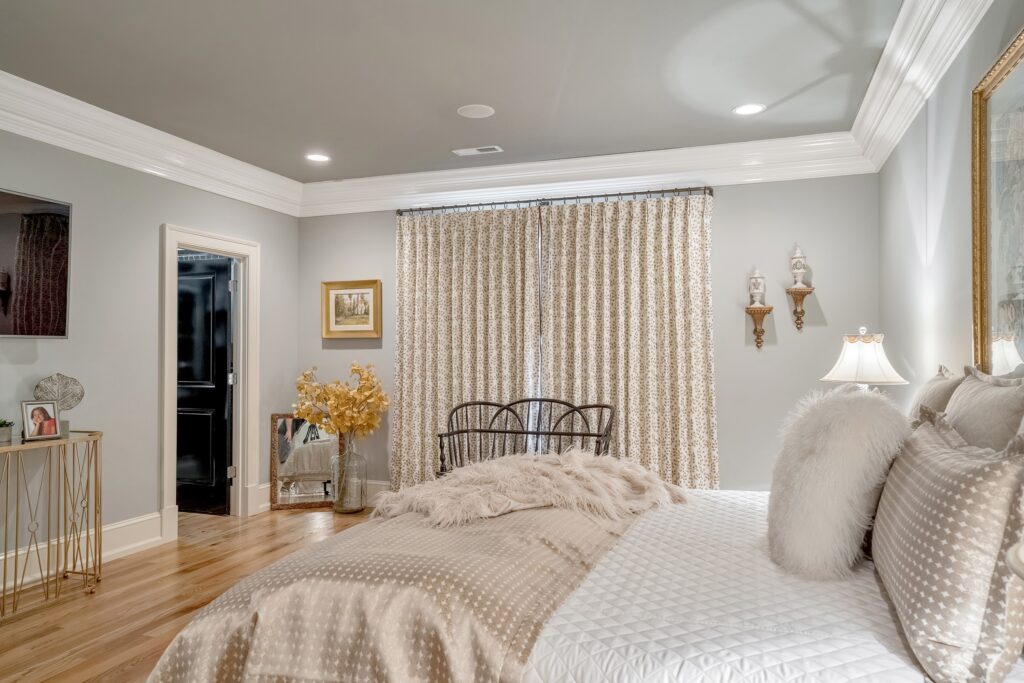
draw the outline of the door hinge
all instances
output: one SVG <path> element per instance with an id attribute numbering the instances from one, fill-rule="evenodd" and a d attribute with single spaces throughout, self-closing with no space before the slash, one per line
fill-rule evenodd
<path id="1" fill-rule="evenodd" d="M 232 465 L 227 467 L 227 478 L 235 478 L 237 475 L 237 470 L 236 466 Z"/>
<path id="2" fill-rule="evenodd" d="M 237 279 L 231 279 L 228 284 L 230 293 L 234 293 L 237 291 L 238 281 Z"/>
<path id="3" fill-rule="evenodd" d="M 227 378 L 227 382 L 229 386 L 233 386 L 234 385 L 236 381 L 236 377 L 234 372 L 229 372 Z"/>

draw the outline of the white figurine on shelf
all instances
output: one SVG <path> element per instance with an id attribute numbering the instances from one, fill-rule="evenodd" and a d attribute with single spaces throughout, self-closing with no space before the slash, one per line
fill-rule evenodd
<path id="1" fill-rule="evenodd" d="M 749 278 L 749 293 L 751 306 L 764 306 L 765 279 L 756 267 L 754 273 Z"/>
<path id="2" fill-rule="evenodd" d="M 795 252 L 791 258 L 791 270 L 794 280 L 793 288 L 810 288 L 803 280 L 804 276 L 807 271 L 806 263 L 806 259 L 800 247 L 796 246 Z"/>

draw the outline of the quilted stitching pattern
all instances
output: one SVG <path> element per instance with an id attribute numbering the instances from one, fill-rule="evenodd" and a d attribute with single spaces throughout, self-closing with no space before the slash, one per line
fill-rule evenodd
<path id="1" fill-rule="evenodd" d="M 871 564 L 864 564 L 847 580 L 813 581 L 786 574 L 769 560 L 766 540 L 768 495 L 761 492 L 687 491 L 688 503 L 654 510 L 639 519 L 549 620 L 535 645 L 523 679 L 524 683 L 605 681 L 643 683 L 678 681 L 741 682 L 925 681 L 904 645 Z M 1019 666 L 1012 680 L 1024 680 Z"/>

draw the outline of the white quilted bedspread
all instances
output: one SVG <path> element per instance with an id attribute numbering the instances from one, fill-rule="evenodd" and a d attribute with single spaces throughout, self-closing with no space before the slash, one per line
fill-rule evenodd
<path id="1" fill-rule="evenodd" d="M 871 564 L 864 564 L 848 580 L 808 581 L 782 572 L 768 558 L 766 536 L 767 493 L 734 491 L 688 491 L 688 503 L 651 511 L 638 520 L 548 621 L 534 647 L 523 679 L 524 683 L 585 682 L 742 682 L 926 681 L 907 652 Z M 1019 663 L 1009 680 L 1024 680 L 1024 670 Z"/>

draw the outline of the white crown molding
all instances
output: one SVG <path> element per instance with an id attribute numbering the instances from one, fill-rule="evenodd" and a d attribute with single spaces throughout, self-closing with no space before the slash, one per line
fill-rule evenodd
<path id="1" fill-rule="evenodd" d="M 0 70 L 0 129 L 227 197 L 295 216 L 299 215 L 302 187 L 300 183 L 97 107 Z"/>
<path id="2" fill-rule="evenodd" d="M 874 172 L 850 132 L 835 133 L 676 149 L 415 173 L 304 184 L 302 217 L 409 208 L 418 204 L 443 205 L 479 202 L 524 200 L 549 197 L 649 190 L 685 185 L 728 185 Z"/>
<path id="3" fill-rule="evenodd" d="M 881 168 L 991 5 L 993 0 L 904 0 L 895 24 L 881 56 L 851 131 L 876 170 Z"/>
<path id="4" fill-rule="evenodd" d="M 252 204 L 296 216 L 315 216 L 408 208 L 413 206 L 523 200 L 543 197 L 637 191 L 698 184 L 719 185 L 788 180 L 878 172 L 989 7 L 993 0 L 905 0 L 856 118 L 852 131 L 730 144 L 352 179 L 302 184 L 91 105 L 4 72 L 0 72 L 0 129 Z"/>

